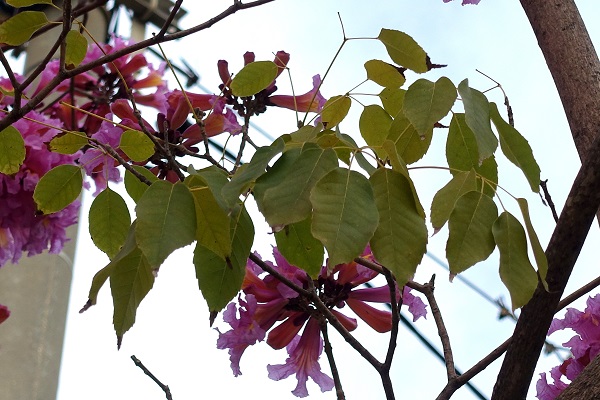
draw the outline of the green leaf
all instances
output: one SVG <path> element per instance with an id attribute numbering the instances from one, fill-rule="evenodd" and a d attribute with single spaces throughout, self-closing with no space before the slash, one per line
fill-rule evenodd
<path id="1" fill-rule="evenodd" d="M 196 175 L 202 178 L 208 185 L 211 190 L 216 201 L 223 210 L 227 210 L 229 207 L 221 193 L 223 188 L 229 181 L 227 172 L 220 168 L 213 165 L 196 171 L 191 164 L 188 168 L 188 173 L 192 175 Z"/>
<path id="2" fill-rule="evenodd" d="M 94 275 L 88 298 L 89 298 L 88 305 L 95 305 L 99 291 L 116 267 L 117 263 L 137 249 L 138 249 L 135 239 L 135 228 L 137 221 L 134 221 L 130 227 L 124 244 L 119 251 L 106 267 L 103 268 Z M 84 311 L 86 307 L 84 309 L 80 312 Z"/>
<path id="3" fill-rule="evenodd" d="M 386 140 L 383 144 L 383 148 L 386 152 L 391 165 L 393 170 L 398 172 L 407 178 L 410 184 L 412 191 L 415 204 L 417 208 L 417 211 L 421 217 L 425 218 L 425 213 L 418 196 L 416 189 L 412 180 L 410 177 L 406 164 L 400 157 L 397 152 L 395 144 L 390 140 Z"/>
<path id="4" fill-rule="evenodd" d="M 224 308 L 228 303 L 240 290 L 245 276 L 247 259 L 252 246 L 254 235 L 254 229 L 251 218 L 243 207 L 240 212 L 231 223 L 232 247 L 232 254 L 230 258 L 224 259 L 199 243 L 196 246 L 193 260 L 200 290 L 207 302 L 210 312 L 217 312 Z"/>
<path id="5" fill-rule="evenodd" d="M 142 196 L 149 187 L 146 183 L 141 182 L 137 177 L 133 175 L 130 171 L 126 170 L 125 175 L 124 182 L 126 190 L 130 197 L 137 203 Z M 136 165 L 132 165 L 132 168 L 145 177 L 151 182 L 154 182 L 159 180 L 151 171 L 144 167 Z"/>
<path id="6" fill-rule="evenodd" d="M 0 43 L 4 43 L 11 46 L 18 46 L 28 41 L 35 32 L 50 23 L 43 12 L 35 11 L 23 11 L 5 21 L 0 24 Z"/>
<path id="7" fill-rule="evenodd" d="M 468 172 L 462 172 L 456 173 L 452 179 L 441 189 L 434 196 L 431 206 L 431 222 L 434 229 L 434 234 L 438 232 L 445 224 L 448 220 L 458 199 L 467 192 L 478 190 L 476 172 L 472 170 Z"/>
<path id="8" fill-rule="evenodd" d="M 423 216 L 419 214 L 419 210 L 414 198 L 411 183 L 402 173 L 385 168 L 380 168 L 369 178 L 374 190 L 375 202 L 379 215 L 379 224 L 370 242 L 375 258 L 393 272 L 399 285 L 403 285 L 414 276 L 417 267 L 420 263 L 425 252 L 428 239 L 428 233 Z"/>
<path id="9" fill-rule="evenodd" d="M 337 125 L 345 118 L 349 111 L 351 106 L 351 99 L 347 96 L 334 96 L 329 99 L 325 104 L 321 113 L 321 119 L 324 126 L 329 129 L 333 128 Z"/>
<path id="10" fill-rule="evenodd" d="M 460 197 L 456 202 L 449 219 L 449 236 L 446 247 L 446 252 L 451 274 L 455 275 L 464 271 L 475 264 L 488 258 L 495 248 L 494 238 L 492 232 L 492 227 L 498 215 L 497 208 L 493 200 L 488 196 L 479 192 L 471 191 Z"/>
<path id="11" fill-rule="evenodd" d="M 290 264 L 297 266 L 307 272 L 313 279 L 317 278 L 323 265 L 324 249 L 320 241 L 315 238 L 311 232 L 311 225 L 312 221 L 310 217 L 302 221 L 285 226 L 285 228 L 275 233 L 275 237 L 278 249 Z"/>
<path id="12" fill-rule="evenodd" d="M 191 175 L 185 182 L 189 187 L 194 199 L 195 205 L 197 225 L 196 234 L 196 238 L 199 243 L 224 259 L 230 256 L 231 252 L 230 223 L 230 219 L 215 198 L 205 179 L 200 176 Z"/>
<path id="13" fill-rule="evenodd" d="M 402 70 L 395 66 L 380 60 L 374 60 L 376 59 L 367 61 L 364 65 L 368 79 L 384 87 L 398 88 L 404 84 L 405 78 Z"/>
<path id="14" fill-rule="evenodd" d="M 527 253 L 527 242 L 524 229 L 516 218 L 507 212 L 503 212 L 493 224 L 493 235 L 499 250 L 500 256 L 500 276 L 502 281 L 509 291 L 511 297 L 512 309 L 514 310 L 523 306 L 530 300 L 537 286 L 538 281 L 536 272 L 530 262 Z"/>
<path id="15" fill-rule="evenodd" d="M 146 191 L 137 203 L 136 210 L 137 217 L 136 236 L 137 243 L 153 269 L 159 267 L 163 262 L 174 250 L 192 243 L 196 237 L 196 220 L 194 199 L 187 187 L 181 183 L 172 184 L 166 181 L 155 181 Z"/>
<path id="16" fill-rule="evenodd" d="M 146 136 L 143 132 L 136 130 L 127 130 L 122 133 L 119 147 L 132 161 L 137 162 L 145 161 L 155 153 L 155 146 L 151 139 Z"/>
<path id="17" fill-rule="evenodd" d="M 302 151 L 291 167 L 288 176 L 276 186 L 266 190 L 263 203 L 263 214 L 271 227 L 286 225 L 304 220 L 309 216 L 312 209 L 310 198 L 310 193 L 317 181 L 338 166 L 338 159 L 335 150 L 310 147 Z"/>
<path id="18" fill-rule="evenodd" d="M 548 286 L 546 281 L 546 277 L 548 268 L 548 262 L 544 250 L 541 245 L 538 237 L 533 227 L 530 216 L 527 200 L 523 198 L 517 198 L 517 201 L 525 222 L 526 229 L 534 256 L 541 280 L 546 290 L 548 290 Z"/>
<path id="19" fill-rule="evenodd" d="M 144 256 L 140 249 L 136 249 L 116 263 L 115 267 L 110 276 L 110 283 L 114 309 L 113 319 L 113 323 L 117 338 L 117 346 L 120 347 L 123 335 L 128 330 L 134 325 L 136 316 L 137 309 L 144 298 L 152 288 L 154 281 L 154 277 L 151 266 Z"/>
<path id="20" fill-rule="evenodd" d="M 414 39 L 405 33 L 397 30 L 381 29 L 378 39 L 384 44 L 389 55 L 394 62 L 415 72 L 421 73 L 429 71 L 429 60 L 427 55 L 423 49 L 418 45 Z"/>
<path id="21" fill-rule="evenodd" d="M 7 175 L 11 175 L 17 173 L 25 159 L 26 153 L 24 140 L 20 132 L 14 126 L 9 126 L 0 132 L 0 173 Z"/>
<path id="22" fill-rule="evenodd" d="M 127 205 L 120 195 L 107 187 L 94 200 L 90 208 L 89 215 L 89 232 L 94 243 L 98 248 L 107 254 L 110 260 L 116 255 L 125 241 L 131 224 L 131 219 Z"/>
<path id="23" fill-rule="evenodd" d="M 11 6 L 17 8 L 28 7 L 32 5 L 39 4 L 47 4 L 51 5 L 52 4 L 52 0 L 5 0 L 6 3 Z"/>
<path id="24" fill-rule="evenodd" d="M 393 121 L 387 138 L 395 143 L 398 155 L 408 164 L 412 164 L 422 158 L 426 153 L 431 143 L 433 133 L 431 129 L 423 135 L 419 134 L 410 121 L 404 115 L 398 115 Z"/>
<path id="25" fill-rule="evenodd" d="M 378 224 L 379 216 L 374 201 L 373 190 L 368 180 L 357 172 L 342 168 L 336 168 L 323 177 L 314 187 L 310 197 L 313 208 L 312 234 L 323 243 L 328 253 L 328 267 L 332 268 L 337 264 L 349 262 L 362 253 L 372 236 Z"/>
<path id="26" fill-rule="evenodd" d="M 506 122 L 500 115 L 496 103 L 490 103 L 490 112 L 491 118 L 499 133 L 501 150 L 512 163 L 521 169 L 528 181 L 533 192 L 539 192 L 540 176 L 540 168 L 535 159 L 531 148 L 528 142 L 516 129 Z"/>
<path id="27" fill-rule="evenodd" d="M 283 152 L 279 158 L 267 172 L 259 177 L 256 181 L 253 190 L 253 194 L 260 212 L 264 214 L 265 205 L 264 204 L 265 194 L 268 189 L 275 187 L 285 181 L 293 172 L 292 167 L 303 149 L 299 147 L 293 147 Z M 312 144 L 314 148 L 318 148 L 317 144 Z M 305 143 L 303 147 L 306 148 L 309 146 Z"/>
<path id="28" fill-rule="evenodd" d="M 434 124 L 446 116 L 451 109 L 457 97 L 456 89 L 450 79 L 441 76 L 435 83 L 425 79 L 420 79 L 414 82 L 408 89 L 404 97 L 403 108 L 404 114 L 411 122 L 419 134 L 423 136 L 433 128 Z"/>
<path id="29" fill-rule="evenodd" d="M 373 148 L 380 157 L 383 157 L 381 149 L 376 149 L 381 146 L 387 137 L 393 120 L 387 112 L 383 108 L 378 105 L 369 105 L 364 108 L 359 120 L 359 128 L 362 136 L 366 143 Z"/>
<path id="30" fill-rule="evenodd" d="M 483 161 L 494 153 L 498 144 L 498 140 L 491 129 L 490 118 L 490 112 L 489 103 L 484 94 L 468 86 L 468 80 L 464 79 L 458 86 L 458 91 L 462 99 L 464 106 L 466 123 L 474 134 L 478 146 L 479 162 Z"/>
<path id="31" fill-rule="evenodd" d="M 67 34 L 65 41 L 66 45 L 65 58 L 65 68 L 68 70 L 72 69 L 80 65 L 80 64 L 84 59 L 86 55 L 87 51 L 88 43 L 86 39 L 79 31 L 75 30 L 70 30 Z"/>
<path id="32" fill-rule="evenodd" d="M 33 197 L 39 210 L 46 214 L 54 213 L 63 209 L 76 200 L 82 190 L 83 178 L 81 169 L 77 166 L 73 165 L 59 165 L 46 173 L 40 180 L 35 188 Z"/>
<path id="33" fill-rule="evenodd" d="M 271 159 L 281 152 L 284 148 L 284 144 L 283 140 L 277 140 L 269 146 L 262 147 L 257 150 L 249 163 L 245 164 L 240 168 L 236 172 L 228 183 L 222 188 L 221 193 L 229 208 L 232 208 L 237 202 L 240 195 L 250 189 L 253 183 L 262 175 L 266 172 L 266 168 Z"/>
<path id="34" fill-rule="evenodd" d="M 404 97 L 407 90 L 400 89 L 384 88 L 379 95 L 379 97 L 386 112 L 393 117 L 395 117 L 402 111 L 403 107 Z"/>
<path id="35" fill-rule="evenodd" d="M 234 96 L 243 97 L 251 96 L 261 91 L 269 86 L 275 79 L 277 75 L 278 69 L 277 65 L 271 61 L 257 61 L 248 64 L 233 77 L 230 87 Z"/>
<path id="36" fill-rule="evenodd" d="M 451 122 L 446 145 L 446 158 L 452 174 L 454 175 L 460 171 L 469 171 L 473 169 L 481 176 L 491 182 L 491 187 L 488 183 L 484 187 L 484 192 L 492 197 L 495 192 L 495 188 L 498 181 L 498 173 L 496 161 L 493 156 L 487 157 L 480 165 L 476 139 L 474 134 L 466 123 L 464 114 L 455 113 Z"/>
<path id="37" fill-rule="evenodd" d="M 73 132 L 69 131 L 62 135 L 54 137 L 50 142 L 50 150 L 62 154 L 73 154 L 78 151 L 84 146 L 88 144 L 88 139 L 85 133 L 77 132 Z"/>

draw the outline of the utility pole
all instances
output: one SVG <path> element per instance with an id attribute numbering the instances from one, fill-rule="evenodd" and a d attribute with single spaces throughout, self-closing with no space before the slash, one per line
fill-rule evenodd
<path id="1" fill-rule="evenodd" d="M 0 326 L 0 400 L 47 400 L 56 398 L 72 275 L 78 225 L 68 228 L 67 234 L 70 239 L 60 254 L 43 254 L 29 258 L 23 256 L 18 265 L 8 264 L 0 269 L 0 303 L 7 305 L 11 311 L 11 317 Z M 174 2 L 170 0 L 116 0 L 114 7 L 124 6 L 132 11 L 132 37 L 136 40 L 143 40 L 145 33 L 145 24 L 149 22 L 162 27 Z M 55 28 L 31 40 L 26 47 L 25 75 L 39 64 L 58 35 L 60 28 Z M 107 38 L 108 14 L 105 8 L 98 8 L 89 12 L 86 18 L 86 27 L 95 38 Z M 45 10 L 50 21 L 60 18 L 60 11 L 48 6 Z M 11 11 L 4 1 L 0 0 L 0 21 L 10 17 L 2 11 Z M 173 23 L 186 13 L 181 9 Z M 72 0 L 74 6 L 87 0 Z"/>

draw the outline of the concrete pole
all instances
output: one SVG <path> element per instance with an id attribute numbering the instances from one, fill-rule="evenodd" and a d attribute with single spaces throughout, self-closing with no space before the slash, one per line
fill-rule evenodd
<path id="1" fill-rule="evenodd" d="M 59 255 L 44 254 L 29 258 L 24 256 L 18 265 L 6 265 L 0 269 L 0 303 L 8 306 L 11 311 L 11 317 L 0 326 L 0 400 L 47 400 L 56 398 L 66 319 L 78 227 L 75 225 L 68 229 L 68 235 L 71 239 Z M 33 40 L 28 44 L 25 71 L 29 71 L 41 61 L 50 46 L 56 40 L 60 28 L 58 27 Z M 98 40 L 103 41 L 106 35 L 107 23 L 107 16 L 104 9 L 98 9 L 89 13 L 86 26 Z M 57 18 L 59 11 L 49 7 L 47 13 L 50 20 Z"/>

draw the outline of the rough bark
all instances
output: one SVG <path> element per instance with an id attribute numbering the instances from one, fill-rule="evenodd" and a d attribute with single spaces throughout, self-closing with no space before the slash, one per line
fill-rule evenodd
<path id="1" fill-rule="evenodd" d="M 600 63 L 582 19 L 573 0 L 520 0 L 530 22 L 558 90 L 574 140 L 583 164 L 573 185 L 558 223 L 546 251 L 549 263 L 548 277 L 549 293 L 538 287 L 531 301 L 523 309 L 501 368 L 492 396 L 493 400 L 512 400 L 525 398 L 550 323 L 600 203 L 600 139 Z"/>
<path id="2" fill-rule="evenodd" d="M 569 385 L 555 400 L 595 400 L 600 399 L 600 386 L 598 383 L 598 378 L 600 375 L 600 357 L 596 357 L 583 371 L 574 382 Z"/>

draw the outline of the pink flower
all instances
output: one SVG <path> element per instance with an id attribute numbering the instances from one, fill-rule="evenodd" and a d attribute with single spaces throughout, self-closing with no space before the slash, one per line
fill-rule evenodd
<path id="1" fill-rule="evenodd" d="M 273 105 L 298 111 L 299 112 L 317 112 L 321 110 L 326 102 L 326 99 L 323 97 L 318 89 L 321 83 L 321 79 L 319 75 L 315 75 L 313 78 L 313 89 L 305 94 L 299 96 L 275 95 L 268 98 L 269 102 Z"/>
<path id="2" fill-rule="evenodd" d="M 297 336 L 291 341 L 287 347 L 287 351 L 289 356 L 286 360 L 285 364 L 277 365 L 267 365 L 269 379 L 270 378 L 277 381 L 288 377 L 295 374 L 298 383 L 296 387 L 292 392 L 296 397 L 308 397 L 308 391 L 306 385 L 309 377 L 319 386 L 322 392 L 326 392 L 334 388 L 334 380 L 322 372 L 318 361 L 323 349 L 323 344 L 320 334 L 319 323 L 314 319 L 310 319 L 305 328 L 301 337 Z"/>
<path id="3" fill-rule="evenodd" d="M 20 132 L 24 139 L 26 152 L 25 160 L 17 173 L 10 176 L 0 174 L 0 267 L 8 262 L 17 263 L 25 251 L 29 257 L 38 254 L 48 249 L 53 254 L 59 253 L 67 240 L 65 228 L 77 222 L 79 206 L 78 200 L 57 213 L 47 215 L 37 214 L 36 205 L 33 199 L 33 192 L 40 178 L 55 166 L 74 163 L 79 154 L 65 155 L 49 152 L 47 144 L 59 131 L 29 120 L 22 119 L 12 125 Z M 61 122 L 33 111 L 27 114 L 28 118 L 53 126 L 61 126 Z"/>
<path id="4" fill-rule="evenodd" d="M 1 304 L 0 305 L 0 324 L 4 322 L 10 315 L 10 310 L 5 306 Z"/>
<path id="5" fill-rule="evenodd" d="M 568 385 L 559 379 L 564 375 L 568 380 L 573 381 L 583 370 L 600 352 L 600 294 L 593 297 L 589 297 L 586 303 L 586 310 L 582 312 L 572 308 L 568 308 L 566 313 L 564 319 L 554 319 L 551 324 L 548 334 L 549 335 L 558 330 L 569 328 L 578 333 L 563 345 L 571 350 L 572 356 L 561 364 L 551 370 L 551 376 L 554 381 L 554 384 L 547 384 L 545 374 L 543 374 L 537 384 L 538 398 L 545 400 L 553 399 Z"/>
<path id="6" fill-rule="evenodd" d="M 265 335 L 265 331 L 255 322 L 253 318 L 257 305 L 256 299 L 251 295 L 247 295 L 245 301 L 240 298 L 238 300 L 240 305 L 239 310 L 240 317 L 236 319 L 236 307 L 234 303 L 230 303 L 223 314 L 224 321 L 230 324 L 232 329 L 224 333 L 219 332 L 219 337 L 217 341 L 217 349 L 229 349 L 231 367 L 235 376 L 241 375 L 239 363 L 243 353 L 248 346 L 254 344 L 258 341 L 264 340 Z"/>
<path id="7" fill-rule="evenodd" d="M 261 330 L 263 334 L 267 332 L 267 344 L 276 349 L 287 347 L 290 356 L 284 365 L 268 367 L 270 378 L 278 380 L 295 373 L 299 384 L 293 393 L 301 398 L 307 396 L 306 383 L 309 376 L 319 384 L 322 390 L 331 390 L 333 381 L 319 370 L 318 360 L 322 350 L 318 320 L 315 316 L 315 308 L 310 301 L 271 275 L 263 273 L 262 269 L 249 259 L 246 268 L 246 274 L 242 287 L 247 299 L 252 299 L 251 311 L 240 312 L 240 318 L 250 318 Z M 347 330 L 352 332 L 357 326 L 357 321 L 341 312 L 347 305 L 363 320 L 378 332 L 388 332 L 392 327 L 392 319 L 389 311 L 376 308 L 366 303 L 390 303 L 390 291 L 388 286 L 369 288 L 358 287 L 375 278 L 378 273 L 361 265 L 350 263 L 337 265 L 330 274 L 325 266 L 318 278 L 312 282 L 321 300 Z M 275 263 L 264 261 L 283 276 L 298 286 L 304 288 L 309 287 L 309 278 L 305 271 L 290 264 L 274 247 L 273 252 Z M 425 306 L 419 298 L 414 296 L 405 287 L 403 295 L 403 304 L 407 305 L 415 320 L 425 315 Z M 235 311 L 235 307 L 229 304 L 224 318 L 237 333 L 226 333 L 236 337 L 244 337 L 248 323 L 241 324 L 231 318 L 230 313 Z M 220 348 L 229 348 L 232 359 L 232 368 L 235 375 L 239 373 L 238 363 L 241 352 L 235 350 L 238 343 L 221 340 Z M 362 257 L 374 259 L 368 246 Z M 244 308 L 250 310 L 240 298 L 240 311 Z M 396 302 L 401 299 L 400 291 L 396 287 Z M 297 336 L 304 326 L 302 337 Z M 247 342 L 242 340 L 243 346 L 247 346 Z"/>

